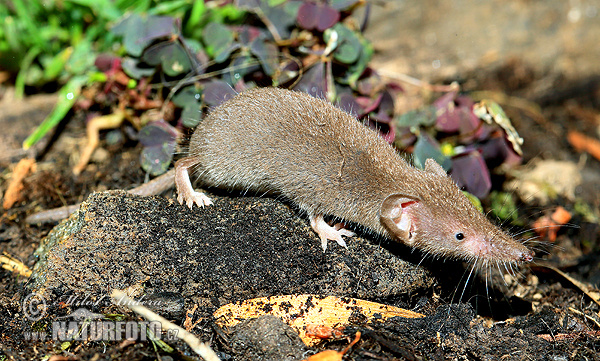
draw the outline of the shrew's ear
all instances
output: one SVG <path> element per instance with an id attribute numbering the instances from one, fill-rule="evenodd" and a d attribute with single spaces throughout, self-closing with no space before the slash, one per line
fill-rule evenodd
<path id="1" fill-rule="evenodd" d="M 411 246 L 413 239 L 411 233 L 412 227 L 412 223 L 408 213 L 412 207 L 416 206 L 420 201 L 418 198 L 401 194 L 392 194 L 383 201 L 380 210 L 381 222 L 390 233 L 401 241 Z"/>
<path id="2" fill-rule="evenodd" d="M 394 219 L 401 216 L 403 208 L 411 205 L 419 201 L 419 199 L 415 197 L 407 195 L 397 193 L 389 196 L 382 202 L 380 209 L 380 213 L 381 217 L 386 218 Z"/>
<path id="3" fill-rule="evenodd" d="M 428 158 L 425 163 L 425 167 L 424 169 L 426 172 L 430 172 L 435 174 L 438 175 L 446 177 L 447 175 L 446 171 L 433 159 L 432 158 Z"/>

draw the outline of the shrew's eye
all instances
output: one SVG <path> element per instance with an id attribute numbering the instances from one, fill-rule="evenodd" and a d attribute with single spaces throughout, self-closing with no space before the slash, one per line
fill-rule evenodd
<path id="1" fill-rule="evenodd" d="M 463 233 L 456 233 L 455 236 L 456 239 L 460 241 L 464 239 L 465 237 Z"/>

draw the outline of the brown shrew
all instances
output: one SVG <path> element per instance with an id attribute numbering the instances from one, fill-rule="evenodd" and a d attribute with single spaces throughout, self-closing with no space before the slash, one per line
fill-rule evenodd
<path id="1" fill-rule="evenodd" d="M 190 141 L 189 155 L 175 163 L 175 179 L 179 202 L 202 207 L 213 204 L 206 195 L 193 189 L 190 177 L 192 171 L 203 185 L 223 188 L 275 193 L 285 197 L 307 213 L 312 227 L 319 236 L 325 251 L 329 239 L 345 246 L 344 238 L 355 234 L 343 228 L 331 226 L 322 218 L 327 215 L 357 224 L 435 256 L 473 261 L 513 263 L 532 260 L 533 252 L 493 224 L 475 208 L 438 163 L 428 158 L 423 171 L 412 166 L 375 132 L 362 124 L 349 114 L 324 100 L 299 92 L 276 88 L 255 88 L 241 93 L 212 110 L 196 129 Z"/>

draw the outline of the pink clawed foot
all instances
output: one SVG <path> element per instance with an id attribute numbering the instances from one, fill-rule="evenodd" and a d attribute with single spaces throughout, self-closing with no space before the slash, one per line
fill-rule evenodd
<path id="1" fill-rule="evenodd" d="M 177 200 L 181 204 L 186 204 L 191 210 L 194 204 L 200 207 L 211 205 L 214 203 L 204 193 L 195 191 L 192 186 L 189 176 L 187 162 L 189 158 L 185 158 L 177 162 L 176 167 L 175 182 L 178 194 Z"/>
<path id="2" fill-rule="evenodd" d="M 326 249 L 328 240 L 333 240 L 337 242 L 340 246 L 347 248 L 346 242 L 343 240 L 342 236 L 351 237 L 355 235 L 355 233 L 345 229 L 341 228 L 341 224 L 337 224 L 333 227 L 325 222 L 322 215 L 318 215 L 316 216 L 310 216 L 310 223 L 313 230 L 317 233 L 321 240 L 321 244 L 324 252 Z"/>
<path id="3" fill-rule="evenodd" d="M 209 205 L 213 205 L 213 203 L 208 196 L 201 192 L 193 191 L 188 191 L 184 192 L 179 192 L 177 199 L 180 204 L 186 204 L 188 208 L 192 209 L 194 204 L 200 207 L 208 206 Z"/>

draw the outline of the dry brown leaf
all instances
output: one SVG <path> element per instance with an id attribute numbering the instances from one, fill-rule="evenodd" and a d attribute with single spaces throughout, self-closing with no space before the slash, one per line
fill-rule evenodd
<path id="1" fill-rule="evenodd" d="M 600 161 L 600 141 L 594 138 L 589 137 L 579 132 L 575 131 L 568 131 L 567 139 L 572 146 L 578 151 L 581 152 L 585 151 Z"/>
<path id="2" fill-rule="evenodd" d="M 239 303 L 233 303 L 222 306 L 213 314 L 218 325 L 222 327 L 232 327 L 247 319 L 255 318 L 265 315 L 272 315 L 280 318 L 299 333 L 300 337 L 307 346 L 314 346 L 322 340 L 307 335 L 306 329 L 307 325 L 325 325 L 333 328 L 348 325 L 350 316 L 357 312 L 369 319 L 385 320 L 392 317 L 418 318 L 426 316 L 421 314 L 400 308 L 358 299 L 332 296 L 326 296 L 308 295 L 291 295 L 267 297 L 246 300 Z"/>
<path id="3" fill-rule="evenodd" d="M 24 188 L 23 181 L 26 176 L 31 172 L 34 172 L 36 168 L 36 164 L 35 159 L 25 158 L 20 160 L 18 164 L 14 168 L 11 179 L 4 196 L 3 207 L 5 209 L 9 209 L 17 202 L 21 199 L 21 193 Z"/>
<path id="4" fill-rule="evenodd" d="M 579 281 L 570 276 L 564 272 L 554 267 L 546 265 L 540 265 L 540 267 L 546 268 L 551 270 L 555 272 L 567 280 L 582 291 L 586 295 L 597 304 L 600 305 L 600 292 L 594 289 L 589 285 Z"/>

